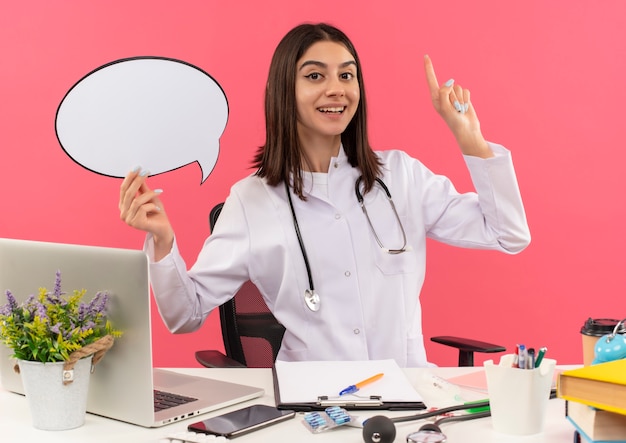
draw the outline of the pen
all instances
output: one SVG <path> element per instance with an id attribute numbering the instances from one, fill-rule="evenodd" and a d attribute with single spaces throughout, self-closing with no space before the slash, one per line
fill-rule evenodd
<path id="1" fill-rule="evenodd" d="M 384 373 L 380 373 L 357 383 L 353 385 L 351 385 L 339 392 L 340 396 L 348 394 L 351 394 L 356 392 L 364 386 L 368 384 L 372 383 L 378 380 L 383 377 Z"/>
<path id="2" fill-rule="evenodd" d="M 542 361 L 547 350 L 547 347 L 543 347 L 539 349 L 537 357 L 535 363 L 535 368 L 539 367 Z"/>
<path id="3" fill-rule="evenodd" d="M 527 364 L 526 365 L 526 369 L 534 369 L 536 364 L 535 357 L 535 349 L 533 348 L 529 348 L 527 352 L 528 356 Z"/>
<path id="4" fill-rule="evenodd" d="M 527 352 L 525 346 L 526 345 L 520 344 L 519 346 L 518 355 L 519 353 L 518 360 L 518 368 L 525 369 L 526 367 L 526 360 Z"/>
<path id="5" fill-rule="evenodd" d="M 518 367 L 519 357 L 519 345 L 516 345 L 515 348 L 514 353 L 514 357 L 512 365 L 512 367 L 516 368 Z"/>

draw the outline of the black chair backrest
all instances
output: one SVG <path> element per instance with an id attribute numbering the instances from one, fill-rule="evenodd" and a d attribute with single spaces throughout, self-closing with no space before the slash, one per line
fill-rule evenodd
<path id="1" fill-rule="evenodd" d="M 249 367 L 272 367 L 279 350 L 285 330 L 269 310 L 261 294 L 253 283 L 247 280 L 233 298 L 219 307 L 222 335 L 227 356 Z M 209 221 L 211 232 L 213 230 L 224 203 L 219 203 L 210 212 Z"/>

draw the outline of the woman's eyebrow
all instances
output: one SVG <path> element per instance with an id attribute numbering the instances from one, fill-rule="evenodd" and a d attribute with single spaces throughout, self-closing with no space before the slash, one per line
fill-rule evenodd
<path id="1" fill-rule="evenodd" d="M 312 60 L 308 60 L 303 62 L 299 69 L 300 70 L 301 70 L 307 66 L 312 65 L 317 66 L 321 68 L 327 68 L 328 66 L 327 64 L 320 61 Z M 344 68 L 348 66 L 353 65 L 356 67 L 356 62 L 353 60 L 349 60 L 351 61 L 347 61 L 340 64 L 340 68 Z"/>

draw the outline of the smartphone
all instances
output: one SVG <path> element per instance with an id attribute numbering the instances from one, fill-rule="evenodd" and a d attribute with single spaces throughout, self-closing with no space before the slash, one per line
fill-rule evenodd
<path id="1" fill-rule="evenodd" d="M 232 438 L 239 436 L 294 417 L 296 411 L 286 410 L 280 410 L 275 407 L 261 404 L 257 404 L 194 423 L 189 425 L 188 430 L 192 432 L 210 434 Z"/>

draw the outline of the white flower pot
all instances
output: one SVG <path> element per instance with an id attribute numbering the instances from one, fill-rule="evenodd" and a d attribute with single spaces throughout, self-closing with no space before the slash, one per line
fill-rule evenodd
<path id="1" fill-rule="evenodd" d="M 45 363 L 20 360 L 18 362 L 25 393 L 31 413 L 34 428 L 45 430 L 64 430 L 76 428 L 82 426 L 85 420 L 88 389 L 91 371 L 92 356 L 91 355 L 76 362 L 73 371 L 73 381 L 67 384 L 63 383 L 63 370 L 64 362 Z"/>

